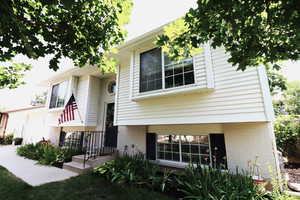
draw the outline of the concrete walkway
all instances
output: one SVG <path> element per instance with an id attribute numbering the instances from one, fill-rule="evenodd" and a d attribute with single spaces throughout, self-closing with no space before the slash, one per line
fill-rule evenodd
<path id="1" fill-rule="evenodd" d="M 29 184 L 33 186 L 41 185 L 42 184 L 64 180 L 79 174 L 70 171 L 54 167 L 39 165 L 35 161 L 21 157 L 16 154 L 16 146 L 0 146 L 0 166 L 4 167 L 16 176 Z"/>

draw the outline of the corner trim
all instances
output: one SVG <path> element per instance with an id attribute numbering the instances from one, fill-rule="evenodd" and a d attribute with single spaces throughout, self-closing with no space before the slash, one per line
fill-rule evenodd
<path id="1" fill-rule="evenodd" d="M 117 124 L 118 114 L 118 110 L 119 110 L 118 106 L 119 98 L 119 90 L 120 82 L 119 84 L 120 80 L 120 65 L 117 66 L 116 81 L 116 90 L 114 102 L 115 102 L 114 115 L 114 124 Z"/>
<path id="2" fill-rule="evenodd" d="M 204 48 L 205 63 L 206 75 L 207 84 L 207 88 L 213 89 L 215 87 L 214 80 L 213 66 L 211 52 L 210 48 L 210 44 L 209 43 L 205 43 Z"/>
<path id="3" fill-rule="evenodd" d="M 257 69 L 260 84 L 263 100 L 265 113 L 267 121 L 274 121 L 275 119 L 274 109 L 273 109 L 271 93 L 270 94 L 270 89 L 269 85 L 266 71 L 264 66 L 258 66 Z"/>

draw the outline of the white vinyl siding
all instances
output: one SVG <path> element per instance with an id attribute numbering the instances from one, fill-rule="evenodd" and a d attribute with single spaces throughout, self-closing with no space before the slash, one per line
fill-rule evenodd
<path id="1" fill-rule="evenodd" d="M 79 109 L 78 110 L 80 114 L 81 120 L 83 120 L 84 123 L 86 118 L 86 116 L 85 118 L 87 111 L 87 100 L 89 84 L 89 77 L 87 76 L 80 76 L 78 80 L 77 91 L 75 97 L 75 99 Z"/>
<path id="2" fill-rule="evenodd" d="M 132 69 L 127 65 L 121 65 L 119 71 L 119 75 L 117 115 L 116 121 L 117 125 L 140 125 L 163 124 L 181 124 L 204 123 L 241 122 L 268 121 L 266 117 L 265 112 L 262 91 L 259 79 L 257 68 L 250 68 L 245 71 L 236 71 L 236 68 L 227 62 L 228 56 L 222 48 L 214 49 L 206 49 L 210 56 L 205 56 L 206 51 L 194 56 L 195 76 L 196 84 L 203 88 L 208 88 L 206 71 L 207 71 L 205 64 L 209 62 L 208 58 L 211 58 L 211 73 L 213 73 L 214 85 L 214 90 L 205 92 L 172 95 L 150 99 L 145 99 L 142 101 L 132 101 L 130 94 L 134 97 L 139 95 L 139 57 L 137 52 L 134 53 L 134 64 Z M 130 74 L 132 72 L 133 90 L 130 89 L 131 81 Z M 190 87 L 194 84 L 185 86 L 183 87 Z"/>
<path id="3" fill-rule="evenodd" d="M 86 97 L 88 102 L 87 105 L 86 124 L 88 126 L 97 126 L 98 115 L 99 109 L 98 104 L 99 106 L 99 101 L 101 89 L 100 79 L 96 77 L 92 76 L 90 76 L 89 79 L 89 83 L 88 96 Z"/>

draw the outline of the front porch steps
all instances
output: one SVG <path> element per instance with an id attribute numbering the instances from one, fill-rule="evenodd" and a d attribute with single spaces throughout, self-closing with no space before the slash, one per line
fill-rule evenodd
<path id="1" fill-rule="evenodd" d="M 84 173 L 91 171 L 93 168 L 105 164 L 103 163 L 108 162 L 114 159 L 115 155 L 111 155 L 99 156 L 94 159 L 95 158 L 89 158 L 91 159 L 87 160 L 84 168 L 84 155 L 78 155 L 72 157 L 72 162 L 64 163 L 63 168 L 64 169 L 81 174 Z"/>

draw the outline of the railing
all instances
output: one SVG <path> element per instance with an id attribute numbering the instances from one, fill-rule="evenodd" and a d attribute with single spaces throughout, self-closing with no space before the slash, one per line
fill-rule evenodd
<path id="1" fill-rule="evenodd" d="M 67 148 L 67 149 L 72 151 L 74 155 L 84 155 L 84 164 L 83 162 L 84 168 L 86 163 L 89 159 L 94 158 L 94 159 L 99 156 L 108 155 L 114 153 L 116 150 L 116 148 L 105 145 L 104 146 L 105 134 L 103 131 L 77 131 L 65 136 L 67 137 L 65 139 L 62 143 L 63 148 Z"/>

